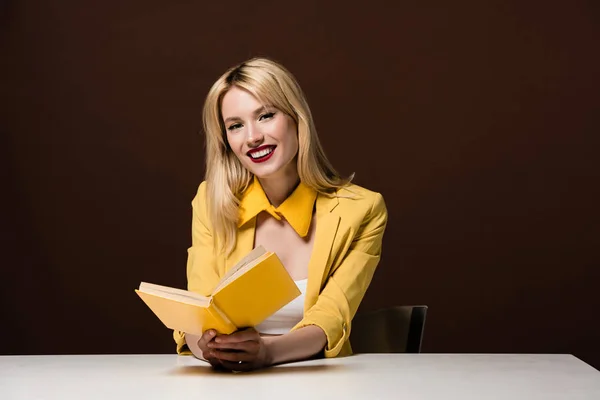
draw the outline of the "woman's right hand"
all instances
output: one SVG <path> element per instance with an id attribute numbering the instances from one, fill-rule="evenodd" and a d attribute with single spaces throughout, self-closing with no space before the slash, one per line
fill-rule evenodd
<path id="1" fill-rule="evenodd" d="M 190 334 L 185 333 L 185 339 L 188 346 L 196 358 L 208 361 L 213 367 L 219 369 L 223 367 L 219 359 L 215 358 L 211 356 L 211 350 L 208 346 L 208 343 L 212 342 L 217 335 L 215 330 L 208 330 L 201 336 Z"/>

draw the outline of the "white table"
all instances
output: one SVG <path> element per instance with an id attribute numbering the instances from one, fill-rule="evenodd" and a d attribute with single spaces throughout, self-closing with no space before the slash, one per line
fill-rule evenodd
<path id="1" fill-rule="evenodd" d="M 180 357 L 172 355 L 42 356 L 0 356 L 0 400 L 62 399 L 100 399 L 107 400 L 130 399 L 167 399 L 188 400 L 255 399 L 302 400 L 323 399 L 404 399 L 408 400 L 429 399 L 529 399 L 581 399 L 600 400 L 600 372 L 571 355 L 494 355 L 440 354 L 384 354 L 378 355 L 358 355 L 346 358 L 319 360 L 290 364 L 251 373 L 226 373 L 213 371 L 205 364 L 191 357 Z"/>

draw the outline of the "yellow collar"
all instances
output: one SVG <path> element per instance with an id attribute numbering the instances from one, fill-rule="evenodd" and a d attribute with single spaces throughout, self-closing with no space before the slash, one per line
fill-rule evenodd
<path id="1" fill-rule="evenodd" d="M 261 212 L 265 211 L 278 220 L 284 218 L 290 224 L 300 237 L 305 237 L 308 233 L 312 218 L 313 210 L 317 194 L 315 190 L 305 185 L 301 182 L 287 199 L 278 207 L 274 207 L 269 201 L 257 178 L 254 176 L 254 181 L 246 190 L 242 196 L 240 204 L 240 214 L 238 222 L 238 227 L 242 226 L 255 217 Z"/>

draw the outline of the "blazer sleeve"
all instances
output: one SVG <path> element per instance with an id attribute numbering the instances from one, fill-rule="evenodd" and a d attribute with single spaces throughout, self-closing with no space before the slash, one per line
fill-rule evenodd
<path id="1" fill-rule="evenodd" d="M 217 269 L 216 256 L 214 250 L 214 240 L 210 223 L 209 222 L 206 204 L 206 182 L 202 182 L 192 202 L 192 246 L 188 248 L 187 273 L 188 290 L 192 291 L 205 296 L 209 296 L 212 290 L 219 280 L 219 274 Z M 174 331 L 173 336 L 176 343 L 176 350 L 178 354 L 191 354 L 185 343 L 184 332 Z"/>
<path id="2" fill-rule="evenodd" d="M 342 349 L 343 344 L 349 339 L 351 322 L 370 283 L 381 256 L 383 234 L 387 223 L 387 210 L 383 198 L 380 193 L 375 193 L 375 197 L 370 211 L 364 219 L 346 254 L 342 259 L 337 268 L 329 273 L 328 279 L 315 304 L 307 310 L 301 322 L 292 329 L 295 330 L 308 325 L 317 325 L 326 333 L 327 343 L 324 353 L 325 357 L 336 357 Z"/>

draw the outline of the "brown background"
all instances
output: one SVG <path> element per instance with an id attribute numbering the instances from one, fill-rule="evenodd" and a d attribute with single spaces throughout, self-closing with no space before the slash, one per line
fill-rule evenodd
<path id="1" fill-rule="evenodd" d="M 2 180 L 0 319 L 0 354 L 109 353 L 174 352 L 170 334 L 132 292 L 141 280 L 183 287 L 190 225 L 190 202 L 204 173 L 200 107 L 212 82 L 228 67 L 254 55 L 267 55 L 292 69 L 308 96 L 327 154 L 342 173 L 356 172 L 356 183 L 384 193 L 390 216 L 381 265 L 363 304 L 363 310 L 394 304 L 428 304 L 430 309 L 423 346 L 424 352 L 484 352 L 571 353 L 600 368 L 598 190 L 600 31 L 598 2 L 497 1 L 369 2 L 355 8 L 342 1 L 267 2 L 131 1 L 30 1 L 0 2 L 1 62 L 0 152 Z"/>

